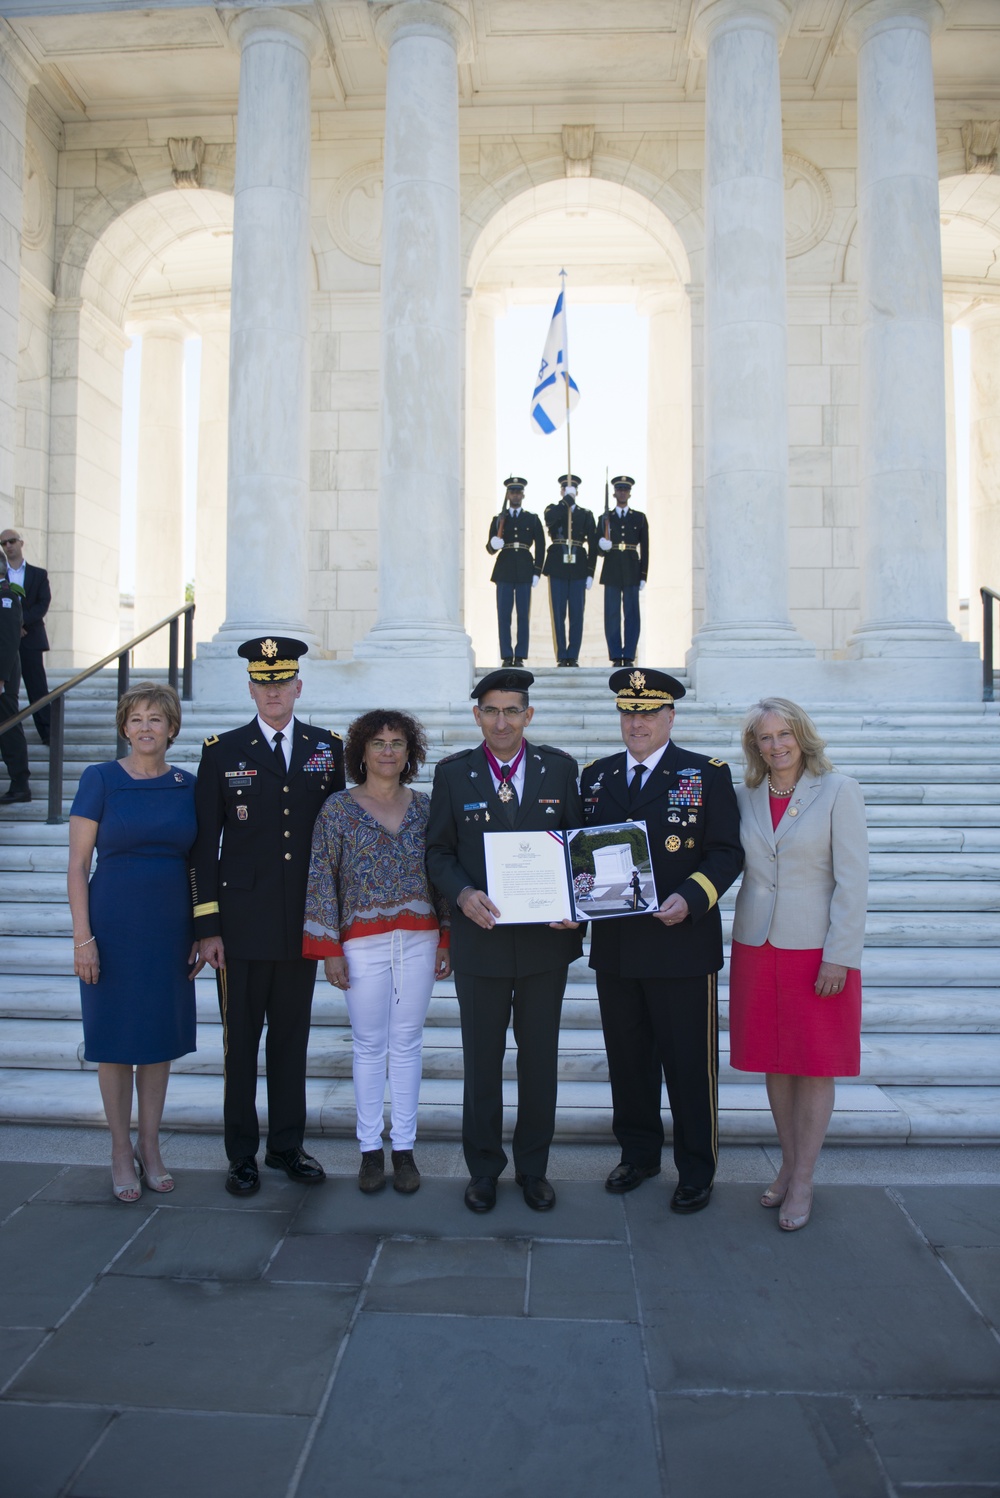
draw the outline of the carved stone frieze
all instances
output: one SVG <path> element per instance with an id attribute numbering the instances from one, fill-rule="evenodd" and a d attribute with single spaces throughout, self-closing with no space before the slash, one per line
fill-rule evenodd
<path id="1" fill-rule="evenodd" d="M 962 125 L 961 136 L 965 154 L 965 169 L 967 173 L 990 175 L 997 171 L 998 161 L 998 143 L 1000 143 L 1000 121 L 973 121 Z"/>
<path id="2" fill-rule="evenodd" d="M 595 134 L 595 127 L 591 125 L 568 125 L 563 127 L 561 136 L 565 167 L 566 178 L 587 178 L 591 176 Z"/>
<path id="3" fill-rule="evenodd" d="M 814 164 L 795 152 L 784 152 L 783 159 L 786 256 L 790 258 L 804 254 L 822 240 L 832 221 L 834 204 L 831 188 L 825 176 Z"/>
<path id="4" fill-rule="evenodd" d="M 362 163 L 342 177 L 334 189 L 328 208 L 328 221 L 331 233 L 337 246 L 351 258 L 364 264 L 375 265 L 380 264 L 383 199 L 383 165 L 381 161 Z"/>
<path id="5" fill-rule="evenodd" d="M 201 137 L 185 138 L 170 138 L 167 143 L 172 164 L 172 173 L 175 186 L 182 189 L 196 189 L 201 187 L 201 175 L 205 152 L 205 142 Z"/>

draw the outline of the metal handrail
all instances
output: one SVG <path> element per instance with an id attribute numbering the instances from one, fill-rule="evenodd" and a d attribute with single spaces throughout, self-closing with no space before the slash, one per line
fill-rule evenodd
<path id="1" fill-rule="evenodd" d="M 983 653 L 983 700 L 993 702 L 995 695 L 993 658 L 994 652 L 993 615 L 993 604 L 1000 601 L 1000 593 L 986 586 L 979 588 L 983 605 L 983 629 L 982 633 Z"/>
<path id="2" fill-rule="evenodd" d="M 64 698 L 69 692 L 114 661 L 118 661 L 118 698 L 128 689 L 130 673 L 129 655 L 135 647 L 165 627 L 169 627 L 168 660 L 168 682 L 176 691 L 180 680 L 182 701 L 192 701 L 193 665 L 193 621 L 195 604 L 191 601 L 75 676 L 0 725 L 0 736 L 45 706 L 51 706 L 49 749 L 48 824 L 61 824 L 64 746 Z M 179 621 L 184 616 L 183 666 L 178 668 Z M 119 758 L 125 751 L 124 741 L 118 737 Z"/>

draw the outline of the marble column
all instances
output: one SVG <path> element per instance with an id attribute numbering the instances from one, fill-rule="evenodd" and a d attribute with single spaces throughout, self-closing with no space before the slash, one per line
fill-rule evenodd
<path id="1" fill-rule="evenodd" d="M 906 657 L 923 659 L 964 653 L 961 640 L 947 617 L 946 421 L 944 334 L 937 147 L 930 35 L 944 15 L 940 0 L 855 0 L 845 36 L 857 51 L 858 145 L 859 342 L 861 541 L 861 623 L 847 646 L 852 658 Z M 951 668 L 942 663 L 943 685 Z"/>
<path id="2" fill-rule="evenodd" d="M 225 616 L 226 592 L 226 516 L 230 317 L 227 308 L 198 313 L 196 325 L 201 337 L 197 483 L 195 589 L 196 608 L 195 634 L 198 641 L 209 639 L 220 627 Z"/>
<path id="3" fill-rule="evenodd" d="M 970 584 L 969 588 L 970 634 L 976 641 L 982 639 L 982 604 L 979 591 L 983 585 L 1000 592 L 1000 305 L 983 303 L 962 321 L 970 330 Z M 996 631 L 996 616 L 994 612 L 994 635 Z"/>
<path id="4" fill-rule="evenodd" d="M 507 471 L 500 472 L 496 444 L 497 409 L 496 400 L 496 319 L 507 311 L 507 293 L 476 290 L 467 301 L 465 452 L 464 563 L 464 620 L 479 662 L 491 662 L 496 656 L 496 612 L 494 590 L 487 582 L 492 566 L 484 550 L 492 517 L 499 511 L 503 496 L 502 481 Z"/>
<path id="5" fill-rule="evenodd" d="M 643 287 L 637 298 L 637 311 L 649 318 L 647 475 L 647 491 L 640 503 L 648 514 L 651 557 L 662 560 L 692 557 L 691 326 L 689 300 L 680 287 Z M 676 664 L 682 661 L 692 633 L 692 569 L 690 565 L 656 565 L 654 560 L 643 599 L 643 636 L 646 659 Z M 599 509 L 598 494 L 589 496 L 593 506 Z"/>
<path id="6" fill-rule="evenodd" d="M 138 432 L 134 630 L 137 635 L 184 604 L 183 538 L 183 464 L 184 456 L 183 401 L 184 348 L 187 329 L 178 318 L 166 317 L 137 324 L 136 329 L 142 336 Z M 161 667 L 166 664 L 168 643 L 165 630 L 135 650 L 136 667 Z"/>
<path id="7" fill-rule="evenodd" d="M 788 472 L 784 205 L 779 50 L 789 24 L 790 6 L 783 0 L 703 0 L 695 19 L 695 47 L 707 58 L 705 178 L 705 620 L 694 639 L 691 658 L 699 664 L 714 656 L 739 674 L 736 658 L 772 658 L 815 653 L 791 626 L 788 608 Z"/>
<path id="8" fill-rule="evenodd" d="M 310 66 L 322 39 L 317 25 L 299 11 L 263 7 L 238 14 L 229 33 L 241 49 L 235 169 L 230 372 L 226 618 L 215 640 L 230 649 L 260 629 L 315 641 L 308 620 L 308 593 L 310 217 Z"/>
<path id="9" fill-rule="evenodd" d="M 394 0 L 377 11 L 376 33 L 387 56 L 387 75 L 381 283 L 379 546 L 378 614 L 374 628 L 355 649 L 355 658 L 439 657 L 466 675 L 472 654 L 460 617 L 461 314 L 458 119 L 458 62 L 471 52 L 471 32 L 460 8 L 443 0 Z"/>
<path id="10" fill-rule="evenodd" d="M 0 303 L 0 528 L 24 522 L 14 518 L 14 504 L 19 338 L 19 310 L 21 271 L 21 240 L 23 209 L 23 184 L 27 104 L 30 85 L 38 78 L 33 62 L 8 28 L 0 37 L 0 247 L 0 284 L 3 288 Z"/>

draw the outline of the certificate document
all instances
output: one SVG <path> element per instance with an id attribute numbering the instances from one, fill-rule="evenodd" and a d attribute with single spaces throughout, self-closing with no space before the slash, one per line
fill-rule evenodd
<path id="1" fill-rule="evenodd" d="M 484 838 L 488 896 L 501 913 L 497 924 L 554 922 L 566 919 L 581 922 L 654 912 L 658 905 L 645 822 L 637 821 L 564 831 L 486 832 Z"/>
<path id="2" fill-rule="evenodd" d="M 574 918 L 568 878 L 565 833 L 553 831 L 493 832 L 484 835 L 484 846 L 488 896 L 501 912 L 497 924 L 518 924 L 554 922 Z"/>

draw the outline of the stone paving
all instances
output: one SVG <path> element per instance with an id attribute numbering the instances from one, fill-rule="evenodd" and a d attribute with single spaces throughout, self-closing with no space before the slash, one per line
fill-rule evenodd
<path id="1" fill-rule="evenodd" d="M 511 1179 L 502 1181 L 496 1211 L 478 1218 L 462 1206 L 463 1171 L 455 1145 L 417 1150 L 425 1178 L 418 1195 L 362 1197 L 349 1173 L 356 1158 L 348 1141 L 327 1147 L 324 1163 L 343 1172 L 310 1189 L 264 1169 L 261 1193 L 245 1203 L 223 1193 L 219 1141 L 174 1139 L 164 1151 L 178 1178 L 176 1192 L 126 1207 L 111 1200 L 105 1137 L 94 1131 L 62 1141 L 28 1130 L 0 1132 L 0 1498 L 535 1498 L 770 1498 L 778 1491 L 792 1498 L 996 1498 L 1000 1493 L 1000 1150 L 827 1151 L 811 1226 L 786 1235 L 756 1200 L 774 1165 L 765 1149 L 728 1150 L 710 1209 L 690 1219 L 669 1213 L 670 1170 L 625 1198 L 609 1197 L 600 1184 L 615 1150 L 559 1148 L 552 1157 L 559 1204 L 549 1215 L 529 1212 Z M 102 1163 L 65 1163 L 39 1158 L 65 1142 L 64 1158 Z"/>

